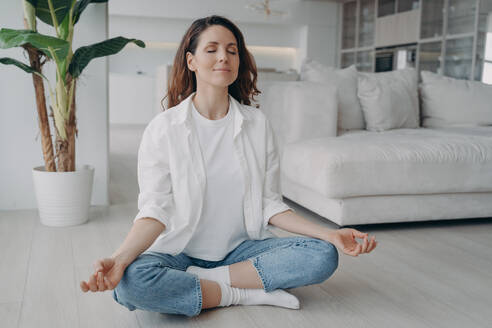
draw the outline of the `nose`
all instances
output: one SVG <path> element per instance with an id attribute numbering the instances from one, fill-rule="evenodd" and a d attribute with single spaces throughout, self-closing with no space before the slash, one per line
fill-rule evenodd
<path id="1" fill-rule="evenodd" d="M 220 51 L 218 52 L 219 56 L 219 62 L 227 61 L 227 56 L 226 51 Z"/>

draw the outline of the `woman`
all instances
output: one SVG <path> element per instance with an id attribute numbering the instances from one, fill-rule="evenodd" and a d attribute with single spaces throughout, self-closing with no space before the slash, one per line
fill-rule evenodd
<path id="1" fill-rule="evenodd" d="M 299 309 L 299 300 L 284 289 L 320 283 L 329 278 L 338 266 L 338 248 L 352 257 L 371 252 L 377 245 L 375 238 L 354 229 L 331 230 L 313 223 L 300 216 L 283 202 L 279 189 L 279 161 L 274 133 L 261 110 L 251 106 L 250 98 L 259 93 L 256 87 L 257 72 L 253 58 L 245 47 L 243 35 L 233 23 L 221 16 L 210 16 L 194 22 L 183 37 L 175 58 L 172 75 L 168 87 L 169 109 L 156 116 L 145 129 L 138 153 L 139 212 L 125 241 L 111 257 L 98 260 L 95 264 L 95 272 L 87 282 L 83 281 L 79 285 L 84 292 L 113 290 L 113 299 L 133 311 L 137 308 L 149 311 L 196 316 L 203 309 L 236 304 L 264 304 Z M 304 235 L 300 237 L 277 238 L 268 229 L 268 223 L 284 230 Z M 363 238 L 363 244 L 358 243 L 355 238 Z"/>

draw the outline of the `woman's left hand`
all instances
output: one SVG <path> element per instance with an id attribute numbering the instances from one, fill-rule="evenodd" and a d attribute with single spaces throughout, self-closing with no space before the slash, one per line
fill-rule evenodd
<path id="1" fill-rule="evenodd" d="M 333 231 L 331 237 L 330 235 L 329 241 L 342 251 L 344 253 L 355 257 L 363 253 L 369 253 L 376 247 L 378 243 L 375 239 L 375 237 L 369 238 L 367 233 L 363 233 L 355 229 L 349 228 L 344 228 L 337 230 Z M 362 244 L 358 243 L 355 239 L 356 238 L 364 239 L 363 240 Z"/>

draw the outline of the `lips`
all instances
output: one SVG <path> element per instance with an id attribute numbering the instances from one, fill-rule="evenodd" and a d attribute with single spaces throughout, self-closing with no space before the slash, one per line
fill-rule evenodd
<path id="1" fill-rule="evenodd" d="M 225 71 L 229 72 L 231 70 L 229 69 L 216 69 L 213 71 Z"/>

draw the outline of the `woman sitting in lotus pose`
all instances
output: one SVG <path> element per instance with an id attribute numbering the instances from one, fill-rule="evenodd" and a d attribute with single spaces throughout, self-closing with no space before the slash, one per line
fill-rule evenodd
<path id="1" fill-rule="evenodd" d="M 154 312 L 195 316 L 203 309 L 236 304 L 249 305 L 264 304 L 299 309 L 299 300 L 285 289 L 321 283 L 330 277 L 338 266 L 338 249 L 351 256 L 371 252 L 377 245 L 375 238 L 351 228 L 332 230 L 311 222 L 299 215 L 283 202 L 279 187 L 280 170 L 276 139 L 270 124 L 261 110 L 251 105 L 251 99 L 260 92 L 256 88 L 257 71 L 253 57 L 246 48 L 242 32 L 230 21 L 218 15 L 195 20 L 184 35 L 176 55 L 168 87 L 168 109 L 158 115 L 146 126 L 138 152 L 139 212 L 127 237 L 111 257 L 98 260 L 88 282 L 82 281 L 79 285 L 84 292 L 112 290 L 114 300 L 131 310 L 140 309 Z M 268 224 L 304 236 L 280 238 L 269 232 Z M 362 243 L 357 243 L 356 238 L 364 239 Z"/>

